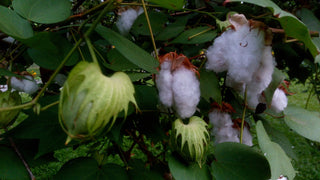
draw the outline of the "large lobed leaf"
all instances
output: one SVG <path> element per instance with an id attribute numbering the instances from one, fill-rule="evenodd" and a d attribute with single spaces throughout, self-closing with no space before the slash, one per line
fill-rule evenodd
<path id="1" fill-rule="evenodd" d="M 295 105 L 290 105 L 285 109 L 284 114 L 285 112 L 285 118 L 284 118 L 287 125 L 292 129 L 301 135 L 311 140 L 315 141 L 320 142 L 320 135 L 319 131 L 320 123 L 320 114 L 319 112 L 315 112 L 309 111 L 300 107 L 294 106 Z"/>
<path id="2" fill-rule="evenodd" d="M 224 143 L 221 143 L 216 146 L 215 151 L 215 155 L 216 161 L 213 161 L 212 165 L 212 173 L 216 180 L 242 180 L 269 179 L 271 175 L 270 172 L 270 168 L 267 159 L 260 153 L 248 146 L 243 144 L 228 142 Z"/>
<path id="3" fill-rule="evenodd" d="M 293 167 L 289 158 L 280 146 L 276 143 L 272 142 L 267 134 L 261 121 L 257 121 L 256 128 L 259 145 L 262 151 L 265 155 L 270 165 L 271 171 L 271 179 L 277 179 L 282 175 L 287 177 L 290 179 L 294 179 L 296 173 Z"/>
<path id="4" fill-rule="evenodd" d="M 221 104 L 222 98 L 219 83 L 219 79 L 218 79 L 216 74 L 215 73 L 211 71 L 207 71 L 202 69 L 200 72 L 200 84 L 201 96 L 206 100 L 209 102 L 210 102 L 210 98 L 214 98 L 212 99 Z"/>
<path id="5" fill-rule="evenodd" d="M 14 9 L 18 14 L 27 19 L 34 22 L 47 24 L 56 23 L 64 20 L 68 18 L 71 14 L 71 2 L 68 0 L 14 0 L 12 3 Z"/>
<path id="6" fill-rule="evenodd" d="M 11 10 L 5 7 L 1 6 L 0 7 L 0 30 L 6 34 L 15 38 L 21 39 L 25 39 L 29 38 L 33 36 L 33 30 L 30 23 L 26 20 L 20 17 L 18 14 Z"/>

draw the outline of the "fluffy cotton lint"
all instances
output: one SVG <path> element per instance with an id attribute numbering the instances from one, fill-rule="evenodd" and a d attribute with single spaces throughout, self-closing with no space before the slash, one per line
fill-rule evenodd
<path id="1" fill-rule="evenodd" d="M 276 112 L 279 113 L 283 111 L 287 106 L 288 102 L 287 96 L 286 96 L 285 92 L 278 88 L 277 88 L 274 93 L 271 104 L 271 109 Z"/>
<path id="2" fill-rule="evenodd" d="M 217 110 L 213 110 L 213 111 L 209 113 L 209 117 L 210 123 L 212 123 L 214 128 L 213 128 L 211 133 L 215 138 L 215 144 L 221 143 L 224 142 L 239 142 L 238 133 L 238 131 L 232 127 L 233 125 L 233 123 L 231 117 L 228 113 L 221 112 Z"/>
<path id="3" fill-rule="evenodd" d="M 119 30 L 121 34 L 125 35 L 126 34 L 129 32 L 134 22 L 137 18 L 143 11 L 142 7 L 141 9 L 140 7 L 139 10 L 135 10 L 135 9 L 130 8 L 123 12 L 122 11 L 120 18 L 117 20 L 116 25 Z"/>
<path id="4" fill-rule="evenodd" d="M 173 104 L 173 99 L 172 82 L 171 65 L 171 61 L 164 61 L 160 66 L 161 68 L 158 75 L 156 77 L 156 83 L 159 93 L 160 102 L 165 106 L 167 107 L 171 107 Z"/>
<path id="5" fill-rule="evenodd" d="M 252 79 L 252 81 L 247 84 L 248 88 L 247 90 L 248 100 L 248 104 L 249 106 L 254 108 L 258 105 L 259 101 L 260 100 L 258 100 L 261 94 L 268 86 L 272 80 L 272 76 L 275 64 L 275 62 L 272 55 L 272 51 L 271 46 L 265 46 L 264 50 L 263 51 L 262 57 L 259 68 L 254 72 Z"/>
<path id="6" fill-rule="evenodd" d="M 242 141 L 244 145 L 245 144 L 249 146 L 252 146 L 253 145 L 252 140 L 252 136 L 248 128 L 245 126 L 243 130 L 243 137 Z M 240 138 L 240 135 L 239 136 Z"/>
<path id="7" fill-rule="evenodd" d="M 180 118 L 189 118 L 195 113 L 198 102 L 199 104 L 200 96 L 200 84 L 198 79 L 195 73 L 191 70 L 187 69 L 183 66 L 181 66 L 173 72 L 172 86 L 174 103 L 174 107 L 177 113 Z"/>
<path id="8" fill-rule="evenodd" d="M 228 56 L 226 45 L 227 47 L 227 41 L 229 41 L 228 36 L 228 32 L 224 32 L 220 37 L 216 38 L 213 45 L 208 48 L 206 52 L 207 60 L 206 65 L 206 69 L 215 71 L 216 72 L 222 72 L 228 70 L 228 60 L 227 62 L 228 57 L 227 54 Z"/>
<path id="9" fill-rule="evenodd" d="M 12 77 L 11 80 L 11 87 L 16 90 L 22 92 L 29 93 L 27 94 L 32 94 L 36 92 L 39 88 L 36 82 L 33 78 L 32 76 L 26 75 L 25 78 L 28 78 L 26 79 L 19 79 L 15 77 Z"/>
<path id="10" fill-rule="evenodd" d="M 248 83 L 252 80 L 253 73 L 257 70 L 260 64 L 262 58 L 262 54 L 264 47 L 264 33 L 258 29 L 251 29 L 249 24 L 245 24 L 240 28 L 232 33 L 230 38 L 228 50 L 229 56 L 229 62 L 228 75 L 237 82 L 241 82 Z"/>

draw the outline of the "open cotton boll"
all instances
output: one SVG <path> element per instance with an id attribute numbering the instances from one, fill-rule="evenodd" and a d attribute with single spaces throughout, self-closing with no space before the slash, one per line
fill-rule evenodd
<path id="1" fill-rule="evenodd" d="M 207 60 L 206 65 L 206 69 L 211 70 L 212 70 L 218 73 L 221 72 L 228 70 L 228 62 L 227 58 L 228 52 L 227 54 L 228 46 L 228 42 L 227 44 L 228 40 L 229 42 L 228 35 L 233 32 L 229 31 L 226 31 L 228 32 L 223 33 L 220 37 L 216 38 L 212 46 L 209 47 L 206 52 Z"/>
<path id="2" fill-rule="evenodd" d="M 158 75 L 156 77 L 156 85 L 158 89 L 159 93 L 160 102 L 165 106 L 167 107 L 171 107 L 173 105 L 173 101 L 172 82 L 172 76 L 170 68 L 172 63 L 169 61 L 164 61 L 160 66 L 161 68 Z"/>
<path id="3" fill-rule="evenodd" d="M 173 81 L 172 86 L 174 103 L 174 107 L 177 113 L 180 118 L 189 118 L 195 113 L 198 102 L 199 104 L 200 96 L 200 84 L 198 79 L 194 71 L 188 69 L 183 66 L 181 66 L 172 73 L 173 77 Z"/>
<path id="4" fill-rule="evenodd" d="M 271 46 L 265 46 L 264 51 L 263 49 L 262 59 L 259 67 L 253 75 L 252 80 L 251 82 L 247 84 L 248 88 L 247 90 L 248 98 L 248 105 L 255 108 L 258 105 L 259 101 L 260 100 L 258 100 L 261 94 L 268 86 L 271 82 L 272 80 L 272 76 L 275 65 L 275 63 L 274 59 L 272 55 L 272 51 Z"/>
<path id="5" fill-rule="evenodd" d="M 285 92 L 278 88 L 277 88 L 274 93 L 271 104 L 271 109 L 276 112 L 279 113 L 283 111 L 287 106 L 288 102 L 287 96 L 286 96 Z"/>
<path id="6" fill-rule="evenodd" d="M 257 29 L 251 29 L 248 23 L 237 30 L 232 34 L 232 38 L 229 42 L 229 62 L 228 75 L 237 82 L 241 82 L 248 83 L 252 80 L 253 73 L 257 70 L 260 64 L 262 58 L 262 54 L 264 47 L 264 32 Z"/>
<path id="7" fill-rule="evenodd" d="M 130 8 L 123 12 L 121 14 L 120 18 L 117 20 L 116 25 L 122 35 L 123 35 L 127 34 L 130 30 L 134 22 L 137 18 L 143 11 L 143 10 L 141 7 L 137 10 Z"/>
<path id="8" fill-rule="evenodd" d="M 33 78 L 32 76 L 26 75 L 25 78 L 28 78 L 26 79 L 19 79 L 15 77 L 12 77 L 11 80 L 11 87 L 16 90 L 22 92 L 29 93 L 27 94 L 32 94 L 36 92 L 39 88 L 36 82 Z"/>
<path id="9" fill-rule="evenodd" d="M 215 144 L 221 143 L 224 142 L 239 142 L 238 134 L 237 130 L 232 127 L 233 125 L 233 123 L 230 114 L 217 110 L 213 110 L 213 111 L 209 113 L 209 119 L 211 124 L 213 124 L 214 128 L 213 128 L 211 133 L 215 138 Z"/>

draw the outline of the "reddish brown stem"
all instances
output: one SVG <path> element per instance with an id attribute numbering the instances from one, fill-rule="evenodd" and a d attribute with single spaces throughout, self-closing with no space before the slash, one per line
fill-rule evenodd
<path id="1" fill-rule="evenodd" d="M 269 27 L 270 30 L 274 33 L 284 34 L 285 33 L 284 29 L 273 28 Z M 319 32 L 317 31 L 309 31 L 310 35 L 314 37 L 315 37 L 319 36 Z"/>

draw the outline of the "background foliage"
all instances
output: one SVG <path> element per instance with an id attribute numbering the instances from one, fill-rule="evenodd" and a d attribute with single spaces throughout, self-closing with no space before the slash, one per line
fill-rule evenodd
<path id="1" fill-rule="evenodd" d="M 236 179 L 277 179 L 281 174 L 291 179 L 319 179 L 320 120 L 319 116 L 320 86 L 319 80 L 320 44 L 319 34 L 320 28 L 320 2 L 315 0 L 307 1 L 299 0 L 283 1 L 259 0 L 231 1 L 213 0 L 161 0 L 135 1 L 107 0 L 103 2 L 95 0 L 5 0 L 0 2 L 0 88 L 8 84 L 8 79 L 25 71 L 36 74 L 35 78 L 39 82 L 40 90 L 32 95 L 21 93 L 23 104 L 15 108 L 22 110 L 14 123 L 0 131 L 0 179 L 139 179 Z M 223 84 L 224 75 L 206 71 L 203 67 L 206 60 L 204 52 L 212 43 L 229 25 L 226 19 L 227 15 L 235 12 L 244 14 L 247 18 L 264 22 L 271 28 L 274 36 L 272 46 L 278 70 L 273 74 L 273 80 L 266 93 L 266 97 L 270 100 L 275 89 L 284 78 L 294 86 L 288 90 L 294 94 L 289 97 L 289 105 L 282 115 L 267 111 L 261 114 L 257 114 L 249 108 L 244 120 L 250 124 L 254 140 L 252 147 L 237 143 L 222 143 L 214 146 L 212 137 L 207 145 L 206 160 L 200 167 L 196 162 L 186 160 L 177 153 L 170 142 L 172 123 L 177 117 L 171 113 L 166 113 L 161 110 L 153 75 L 157 74 L 158 60 L 150 53 L 154 53 L 153 38 L 160 53 L 174 51 L 185 54 L 200 71 L 201 100 L 196 115 L 208 122 L 208 114 L 211 102 L 230 102 L 237 112 L 242 112 L 244 100 Z M 118 71 L 125 72 L 130 78 L 135 88 L 135 97 L 139 108 L 138 112 L 130 104 L 127 117 L 120 113 L 116 122 L 110 131 L 88 141 L 73 141 L 65 146 L 66 135 L 61 128 L 58 119 L 58 105 L 61 85 L 54 79 L 58 73 L 68 76 L 72 68 L 80 61 L 95 61 L 94 53 L 104 75 L 109 76 Z M 122 36 L 116 26 L 119 9 L 124 6 L 142 6 L 146 4 L 146 12 L 141 14 L 133 24 L 128 34 Z M 84 39 L 90 39 L 93 45 L 89 45 Z M 6 108 L 0 108 L 0 113 L 5 112 Z M 151 25 L 153 37 L 148 26 Z M 146 16 L 150 19 L 148 23 Z"/>

